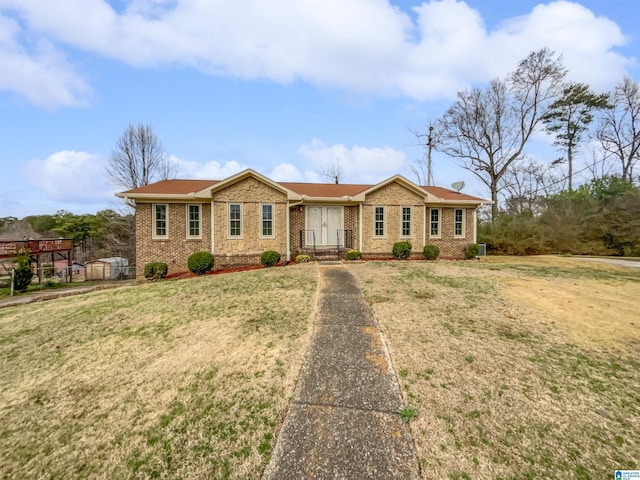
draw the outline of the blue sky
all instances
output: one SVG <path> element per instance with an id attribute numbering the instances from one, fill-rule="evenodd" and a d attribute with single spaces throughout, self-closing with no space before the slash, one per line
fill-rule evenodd
<path id="1" fill-rule="evenodd" d="M 547 46 L 563 56 L 572 80 L 587 82 L 597 91 L 608 91 L 626 75 L 638 80 L 638 12 L 636 0 L 598 0 L 541 2 L 525 0 L 413 1 L 369 0 L 56 0 L 0 0 L 0 217 L 53 213 L 61 209 L 83 214 L 121 206 L 102 171 L 118 138 L 130 123 L 148 123 L 162 142 L 166 153 L 179 164 L 181 178 L 220 179 L 249 167 L 279 181 L 325 181 L 317 172 L 336 160 L 343 166 L 343 183 L 376 183 L 398 172 L 415 181 L 409 166 L 423 154 L 410 130 L 423 130 L 451 104 L 457 91 L 486 84 L 492 78 L 505 76 L 531 51 Z M 489 192 L 454 160 L 434 155 L 435 184 L 447 187 L 454 181 L 465 180 L 465 193 L 488 198 Z M 530 149 L 539 158 L 557 158 L 542 133 Z"/>

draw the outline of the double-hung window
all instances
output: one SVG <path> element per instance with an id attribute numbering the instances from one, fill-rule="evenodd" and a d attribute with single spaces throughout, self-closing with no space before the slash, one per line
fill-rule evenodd
<path id="1" fill-rule="evenodd" d="M 454 237 L 462 237 L 465 235 L 464 230 L 464 209 L 455 209 L 454 214 Z"/>
<path id="2" fill-rule="evenodd" d="M 191 204 L 187 206 L 187 238 L 201 238 L 201 204 Z"/>
<path id="3" fill-rule="evenodd" d="M 411 237 L 412 233 L 412 208 L 407 206 L 401 208 L 401 237 Z"/>
<path id="4" fill-rule="evenodd" d="M 228 206 L 228 220 L 229 218 L 228 233 L 229 237 L 234 238 L 242 238 L 242 205 L 239 203 L 230 203 Z"/>
<path id="5" fill-rule="evenodd" d="M 157 239 L 164 239 L 168 238 L 168 204 L 153 204 L 153 222 L 152 231 L 153 233 L 152 238 Z"/>
<path id="6" fill-rule="evenodd" d="M 439 208 L 430 208 L 430 237 L 440 237 L 440 218 L 441 212 Z"/>
<path id="7" fill-rule="evenodd" d="M 274 204 L 261 204 L 261 210 L 260 233 L 261 237 L 274 237 Z"/>
<path id="8" fill-rule="evenodd" d="M 385 206 L 374 206 L 374 237 L 385 237 Z"/>

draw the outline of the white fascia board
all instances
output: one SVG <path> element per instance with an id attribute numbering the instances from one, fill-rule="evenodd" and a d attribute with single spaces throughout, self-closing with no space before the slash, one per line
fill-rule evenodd
<path id="1" fill-rule="evenodd" d="M 157 202 L 162 201 L 173 201 L 178 202 L 185 201 L 193 201 L 195 197 L 191 194 L 146 194 L 140 193 L 136 194 L 116 193 L 115 196 L 121 198 L 126 198 L 136 200 L 142 200 L 150 202 L 155 201 Z"/>

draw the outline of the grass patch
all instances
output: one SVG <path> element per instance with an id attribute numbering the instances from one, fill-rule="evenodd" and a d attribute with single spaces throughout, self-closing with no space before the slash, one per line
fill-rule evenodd
<path id="1" fill-rule="evenodd" d="M 34 283 L 38 281 L 36 280 L 28 286 L 27 291 L 23 293 L 14 291 L 14 296 L 22 296 L 34 293 L 44 292 L 70 288 L 83 288 L 97 286 L 131 284 L 133 281 L 80 281 L 75 280 L 71 282 L 68 282 L 58 279 L 50 281 L 44 281 L 42 284 Z M 11 290 L 10 287 L 10 283 L 6 286 L 0 286 L 0 299 L 10 297 Z"/>
<path id="2" fill-rule="evenodd" d="M 275 431 L 286 410 L 309 342 L 317 281 L 315 269 L 293 266 L 282 269 L 269 269 L 120 288 L 0 310 L 0 409 L 0 444 L 3 478 L 257 478 L 270 458 Z"/>
<path id="3" fill-rule="evenodd" d="M 531 277 L 582 279 L 605 280 L 614 280 L 629 282 L 640 282 L 640 271 L 631 268 L 617 267 L 601 264 L 592 264 L 578 263 L 570 257 L 554 257 L 550 256 L 530 257 L 485 257 L 482 262 L 459 262 L 458 265 L 463 268 L 476 269 L 488 271 L 506 271 Z"/>
<path id="4" fill-rule="evenodd" d="M 591 266 L 570 259 L 533 259 L 527 258 L 473 262 L 409 262 L 401 269 L 390 264 L 371 267 L 366 263 L 347 266 L 372 298 L 384 295 L 392 300 L 372 304 L 394 362 L 405 403 L 419 407 L 421 413 L 410 422 L 424 478 L 490 478 L 494 479 L 583 478 L 608 478 L 617 469 L 635 469 L 640 455 L 640 367 L 636 353 L 640 342 L 640 324 L 637 320 L 637 303 L 640 293 L 637 272 L 596 264 Z M 423 297 L 414 293 L 427 291 L 431 293 Z"/>

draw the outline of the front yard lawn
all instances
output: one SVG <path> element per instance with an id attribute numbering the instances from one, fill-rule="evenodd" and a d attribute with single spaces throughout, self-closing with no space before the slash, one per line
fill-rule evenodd
<path id="1" fill-rule="evenodd" d="M 478 261 L 454 262 L 370 262 L 349 265 L 375 312 L 388 345 L 406 403 L 418 411 L 410 423 L 424 479 L 594 479 L 612 478 L 616 469 L 640 469 L 640 319 L 640 271 L 559 258 L 488 258 Z"/>
<path id="2" fill-rule="evenodd" d="M 269 461 L 275 432 L 287 409 L 310 338 L 316 291 L 316 269 L 308 265 L 126 287 L 0 310 L 0 471 L 3 478 L 19 479 L 34 478 L 256 478 Z"/>

